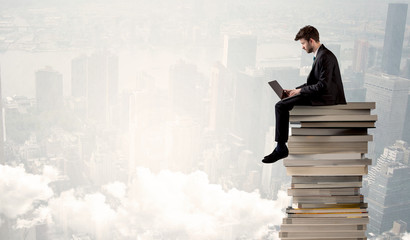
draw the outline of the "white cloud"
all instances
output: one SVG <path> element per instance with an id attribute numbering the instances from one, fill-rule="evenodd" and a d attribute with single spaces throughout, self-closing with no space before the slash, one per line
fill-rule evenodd
<path id="1" fill-rule="evenodd" d="M 410 240 L 410 233 L 405 233 L 402 238 L 402 240 Z"/>
<path id="2" fill-rule="evenodd" d="M 78 195 L 73 189 L 62 193 L 58 198 L 51 199 L 49 202 L 49 208 L 55 222 L 61 226 L 65 230 L 70 229 L 76 232 L 82 233 L 85 232 L 98 235 L 98 239 L 110 239 L 109 235 L 111 226 L 114 222 L 116 213 L 105 201 L 106 197 L 100 193 L 88 194 L 84 196 L 76 196 Z"/>
<path id="3" fill-rule="evenodd" d="M 47 222 L 50 227 L 57 227 L 64 231 L 71 231 L 75 233 L 88 233 L 101 240 L 112 239 L 114 235 L 136 239 L 153 239 L 160 235 L 170 238 L 187 239 L 229 239 L 244 235 L 259 239 L 268 233 L 268 225 L 279 225 L 284 215 L 282 209 L 287 206 L 289 199 L 285 192 L 280 192 L 278 201 L 262 200 L 257 192 L 250 193 L 233 189 L 225 192 L 220 185 L 210 184 L 206 174 L 202 172 L 187 174 L 165 171 L 155 174 L 146 169 L 140 168 L 129 186 L 119 182 L 110 183 L 102 187 L 102 191 L 98 192 L 85 194 L 83 190 L 71 190 L 64 192 L 59 196 L 54 196 L 48 185 L 51 179 L 55 179 L 59 176 L 53 169 L 45 168 L 43 175 L 35 175 L 26 173 L 23 167 L 12 167 L 0 165 L 0 191 L 5 194 L 0 195 L 1 202 L 0 213 L 9 218 L 17 218 L 15 226 L 19 228 L 29 228 L 37 224 Z M 33 203 L 37 200 L 48 201 L 48 207 L 43 204 L 33 210 Z"/>
<path id="4" fill-rule="evenodd" d="M 44 223 L 51 223 L 50 214 L 50 209 L 46 207 L 42 206 L 36 209 L 31 213 L 26 216 L 17 219 L 15 226 L 17 229 L 24 228 L 30 228 L 36 225 Z"/>
<path id="5" fill-rule="evenodd" d="M 114 183 L 110 183 L 104 186 L 103 187 L 104 190 L 110 195 L 118 199 L 120 199 L 124 198 L 126 194 L 127 188 L 125 184 L 121 182 L 112 182 Z"/>
<path id="6" fill-rule="evenodd" d="M 187 175 L 167 171 L 163 171 L 156 175 L 145 169 L 138 169 L 138 173 L 136 178 L 129 187 L 128 196 L 124 201 L 123 211 L 120 211 L 118 226 L 122 233 L 126 235 L 132 235 L 134 229 L 155 229 L 162 232 L 167 236 L 178 236 L 182 239 L 214 239 L 233 232 L 239 235 L 246 234 L 252 236 L 257 234 L 269 224 L 280 224 L 282 217 L 281 206 L 272 201 L 261 199 L 258 193 L 248 193 L 234 189 L 226 192 L 218 185 L 210 184 L 205 173 L 197 172 Z"/>
<path id="7" fill-rule="evenodd" d="M 154 174 L 147 169 L 138 169 L 136 177 L 126 189 L 124 184 L 116 182 L 103 187 L 104 191 L 110 194 L 106 197 L 100 193 L 82 195 L 73 190 L 62 193 L 60 197 L 50 200 L 49 207 L 55 221 L 65 228 L 81 233 L 100 234 L 99 239 L 110 239 L 114 231 L 124 237 L 147 239 L 155 238 L 159 234 L 170 239 L 216 239 L 220 238 L 229 239 L 236 236 L 244 235 L 256 237 L 266 234 L 268 224 L 279 225 L 284 215 L 281 210 L 288 201 L 272 201 L 261 199 L 258 193 L 249 193 L 233 189 L 227 192 L 218 185 L 210 184 L 206 174 L 202 172 L 196 172 L 188 175 L 167 171 Z M 288 198 L 285 193 L 281 193 L 281 197 Z"/>
<path id="8" fill-rule="evenodd" d="M 13 219 L 33 209 L 33 202 L 40 200 L 46 200 L 53 196 L 53 191 L 48 187 L 48 183 L 52 180 L 48 176 L 40 175 L 34 175 L 26 172 L 22 166 L 16 167 L 12 167 L 5 165 L 0 165 L 0 206 L 0 214 Z M 46 171 L 51 172 L 50 167 Z"/>

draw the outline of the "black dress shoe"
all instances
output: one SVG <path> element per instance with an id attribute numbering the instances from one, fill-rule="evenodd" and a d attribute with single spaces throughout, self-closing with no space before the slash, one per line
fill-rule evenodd
<path id="1" fill-rule="evenodd" d="M 265 156 L 263 160 L 261 161 L 264 163 L 273 163 L 281 159 L 286 158 L 289 154 L 289 152 L 287 148 L 286 151 L 277 151 L 275 147 L 275 150 L 269 155 Z"/>

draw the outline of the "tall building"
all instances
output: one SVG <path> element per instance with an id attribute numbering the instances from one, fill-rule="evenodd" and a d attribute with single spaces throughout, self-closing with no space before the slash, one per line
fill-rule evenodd
<path id="1" fill-rule="evenodd" d="M 233 96 L 233 74 L 229 71 L 222 65 L 222 64 L 218 63 L 213 66 L 210 79 L 210 86 L 209 97 L 210 101 L 209 114 L 210 117 L 209 122 L 209 128 L 219 134 L 225 134 L 229 131 L 230 127 L 230 120 L 232 116 Z"/>
<path id="2" fill-rule="evenodd" d="M 244 140 L 245 148 L 255 153 L 260 157 L 263 157 L 265 133 L 273 122 L 273 111 L 274 105 L 272 102 L 274 98 L 268 98 L 273 91 L 268 85 L 263 71 L 259 70 L 252 71 L 242 72 L 237 75 L 234 82 L 233 115 L 231 120 L 232 132 L 235 135 Z"/>
<path id="3" fill-rule="evenodd" d="M 62 75 L 58 72 L 49 67 L 47 67 L 41 70 L 40 70 L 35 73 L 36 89 L 37 109 L 40 111 L 50 111 L 57 110 L 63 107 L 63 84 Z"/>
<path id="4" fill-rule="evenodd" d="M 110 121 L 111 113 L 110 107 L 115 103 L 118 91 L 118 81 L 119 62 L 117 56 L 106 52 L 98 52 L 90 56 L 88 60 L 88 80 L 86 90 L 87 88 L 87 117 L 98 122 L 107 123 Z"/>
<path id="5" fill-rule="evenodd" d="M 76 58 L 71 61 L 71 95 L 76 98 L 81 97 L 86 97 L 87 89 L 87 80 L 88 70 L 87 68 L 88 64 L 88 60 L 87 56 L 83 55 Z"/>
<path id="6" fill-rule="evenodd" d="M 368 56 L 369 48 L 369 42 L 366 40 L 359 39 L 355 41 L 353 57 L 353 71 L 357 73 L 364 73 L 367 67 Z"/>
<path id="7" fill-rule="evenodd" d="M 5 163 L 4 146 L 4 138 L 5 128 L 4 121 L 3 116 L 4 118 L 3 109 L 3 104 L 1 82 L 1 68 L 0 70 L 0 164 L 4 164 Z"/>
<path id="8" fill-rule="evenodd" d="M 243 35 L 235 36 L 225 35 L 224 39 L 223 62 L 224 66 L 231 70 L 245 70 L 246 67 L 254 67 L 256 62 L 257 37 L 250 35 Z"/>
<path id="9" fill-rule="evenodd" d="M 208 84 L 205 80 L 204 76 L 198 70 L 196 65 L 187 63 L 181 61 L 171 66 L 169 79 L 170 83 L 170 88 L 172 95 L 172 101 L 174 105 L 174 108 L 178 113 L 187 114 L 194 117 L 198 120 L 201 119 L 205 119 L 205 110 L 204 101 L 207 91 Z"/>
<path id="10" fill-rule="evenodd" d="M 368 232 L 377 235 L 389 230 L 392 229 L 394 221 L 403 221 L 410 227 L 410 166 L 408 163 L 408 159 L 410 150 L 405 142 L 399 140 L 395 145 L 385 148 L 383 153 L 378 160 L 378 164 L 369 172 L 369 191 L 368 198 L 370 219 L 368 227 Z M 410 230 L 408 227 L 406 231 Z"/>
<path id="11" fill-rule="evenodd" d="M 400 65 L 402 53 L 404 35 L 406 23 L 408 4 L 402 3 L 390 3 L 388 7 L 387 21 L 386 22 L 384 43 L 383 50 L 382 65 L 382 69 L 385 73 L 393 75 L 399 75 L 400 71 Z"/>
<path id="12" fill-rule="evenodd" d="M 407 99 L 409 94 L 410 80 L 395 76 L 377 73 L 366 73 L 364 82 L 367 90 L 366 95 L 366 101 L 371 102 L 376 102 L 376 108 L 373 112 L 379 117 L 376 125 L 376 129 L 372 130 L 375 137 L 373 145 L 376 156 L 381 153 L 384 147 L 389 146 L 397 140 L 402 139 L 408 100 Z M 370 149 L 373 147 L 370 144 Z"/>

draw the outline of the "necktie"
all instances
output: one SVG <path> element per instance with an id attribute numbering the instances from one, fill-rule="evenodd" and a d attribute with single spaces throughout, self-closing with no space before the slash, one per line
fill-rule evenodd
<path id="1" fill-rule="evenodd" d="M 315 61 L 316 57 L 314 55 L 313 59 L 313 63 Z"/>

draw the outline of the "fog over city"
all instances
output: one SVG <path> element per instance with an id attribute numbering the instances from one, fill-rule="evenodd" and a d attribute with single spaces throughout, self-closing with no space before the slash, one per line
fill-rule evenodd
<path id="1" fill-rule="evenodd" d="M 316 26 L 320 34 L 320 41 L 334 53 L 339 61 L 347 102 L 376 102 L 376 109 L 371 113 L 379 115 L 367 156 L 373 159 L 373 167 L 364 179 L 363 194 L 369 203 L 369 216 L 368 239 L 410 239 L 410 97 L 410 24 L 407 1 L 369 0 L 314 0 L 310 1 L 260 0 L 115 0 L 0 0 L 0 128 L 0 240 L 90 240 L 129 239 L 150 240 L 171 239 L 276 240 L 285 212 L 292 200 L 286 192 L 291 182 L 281 161 L 268 165 L 260 161 L 274 149 L 274 105 L 279 100 L 267 83 L 275 78 L 288 90 L 305 83 L 313 60 L 294 39 L 299 29 L 306 25 Z M 395 208 L 402 209 L 401 214 L 385 210 L 373 215 L 379 209 L 393 209 L 387 198 L 403 199 Z M 389 6 L 401 2 L 403 11 L 390 14 L 392 21 L 388 20 Z M 387 169 L 384 192 L 379 191 L 383 169 Z M 409 170 L 402 175 L 394 172 L 397 167 Z M 391 181 L 397 183 L 394 194 L 390 194 Z M 393 226 L 400 226 L 400 232 L 392 230 Z"/>

